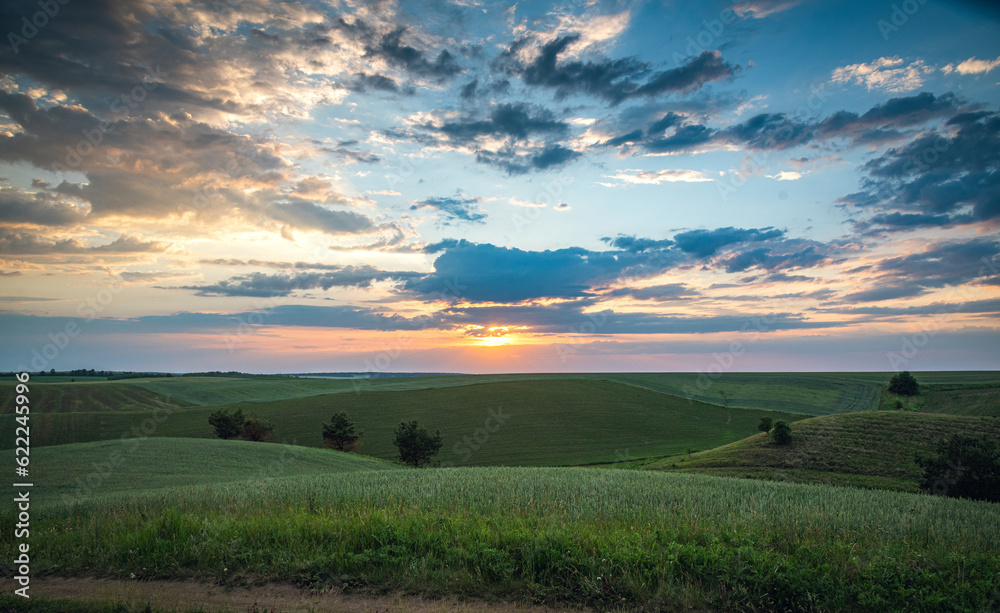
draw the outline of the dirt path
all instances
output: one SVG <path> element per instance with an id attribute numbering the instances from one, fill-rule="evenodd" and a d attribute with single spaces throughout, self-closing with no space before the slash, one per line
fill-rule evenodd
<path id="1" fill-rule="evenodd" d="M 101 603 L 121 602 L 140 607 L 149 604 L 156 613 L 187 611 L 201 607 L 208 612 L 225 612 L 312 613 L 326 612 L 347 613 L 515 613 L 566 613 L 568 609 L 556 609 L 540 606 L 447 599 L 435 600 L 397 594 L 381 596 L 345 595 L 337 592 L 315 593 L 285 584 L 272 584 L 251 588 L 227 588 L 195 581 L 132 581 L 89 578 L 68 578 L 48 577 L 33 579 L 31 583 L 32 595 L 55 599 L 65 599 Z"/>

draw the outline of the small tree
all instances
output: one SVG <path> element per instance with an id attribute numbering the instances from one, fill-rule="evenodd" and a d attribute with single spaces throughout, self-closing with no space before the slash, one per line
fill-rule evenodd
<path id="1" fill-rule="evenodd" d="M 779 445 L 786 445 L 790 444 L 792 439 L 791 432 L 791 426 L 781 419 L 774 424 L 774 440 Z"/>
<path id="2" fill-rule="evenodd" d="M 893 393 L 903 396 L 911 396 L 919 394 L 919 385 L 916 379 L 911 375 L 909 371 L 903 371 L 893 376 L 890 380 L 888 390 Z"/>
<path id="3" fill-rule="evenodd" d="M 357 430 L 355 424 L 350 419 L 346 412 L 341 412 L 333 415 L 330 424 L 324 424 L 322 434 L 326 447 L 340 451 L 356 451 L 360 446 L 360 439 L 362 432 Z"/>
<path id="4" fill-rule="evenodd" d="M 758 426 L 759 430 L 765 433 L 769 433 L 772 427 L 772 418 L 768 417 L 762 417 Z"/>
<path id="5" fill-rule="evenodd" d="M 241 440 L 256 442 L 270 442 L 273 438 L 274 425 L 269 421 L 257 415 L 249 415 L 245 419 L 241 436 Z"/>
<path id="6" fill-rule="evenodd" d="M 936 455 L 927 457 L 917 456 L 916 463 L 925 470 L 919 487 L 926 491 L 950 497 L 1000 502 L 1000 450 L 996 441 L 986 436 L 976 438 L 957 434 L 939 442 L 936 448 Z"/>
<path id="7" fill-rule="evenodd" d="M 408 422 L 401 422 L 394 431 L 395 436 L 394 445 L 399 449 L 399 457 L 401 461 L 414 467 L 419 467 L 429 462 L 431 458 L 443 447 L 443 440 L 439 430 L 432 436 L 426 429 L 418 427 L 416 420 Z"/>
<path id="8" fill-rule="evenodd" d="M 244 429 L 245 418 L 241 409 L 238 409 L 232 416 L 225 410 L 220 409 L 212 413 L 209 417 L 208 421 L 215 429 L 216 434 L 219 438 L 226 439 L 234 439 L 240 436 Z"/>

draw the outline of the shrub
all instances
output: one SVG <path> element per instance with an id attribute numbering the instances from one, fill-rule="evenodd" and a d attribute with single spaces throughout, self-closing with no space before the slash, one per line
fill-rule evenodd
<path id="1" fill-rule="evenodd" d="M 399 449 L 399 460 L 416 468 L 428 463 L 430 459 L 443 447 L 443 440 L 439 430 L 432 437 L 426 429 L 419 427 L 416 421 L 402 422 L 396 427 L 394 445 Z"/>
<path id="2" fill-rule="evenodd" d="M 356 451 L 360 446 L 360 439 L 362 432 L 358 431 L 354 422 L 352 422 L 346 412 L 340 412 L 333 415 L 329 424 L 324 424 L 322 434 L 326 447 L 340 451 Z"/>
<path id="3" fill-rule="evenodd" d="M 791 426 L 782 420 L 780 420 L 774 424 L 774 440 L 779 445 L 787 445 L 791 443 L 792 439 L 791 432 Z"/>
<path id="4" fill-rule="evenodd" d="M 758 426 L 758 429 L 766 434 L 769 433 L 772 427 L 772 418 L 768 417 L 762 417 Z"/>
<path id="5" fill-rule="evenodd" d="M 911 375 L 909 371 L 903 371 L 893 376 L 890 380 L 888 390 L 893 393 L 903 396 L 911 396 L 919 394 L 919 385 L 916 379 Z"/>
<path id="6" fill-rule="evenodd" d="M 238 409 L 235 413 L 231 415 L 225 410 L 220 409 L 212 413 L 209 417 L 208 421 L 215 429 L 216 434 L 219 438 L 226 439 L 234 439 L 240 436 L 244 429 L 245 418 L 241 409 Z"/>
<path id="7" fill-rule="evenodd" d="M 250 415 L 245 420 L 241 436 L 239 437 L 243 440 L 257 442 L 272 442 L 274 426 L 270 421 L 256 415 Z"/>
<path id="8" fill-rule="evenodd" d="M 916 463 L 925 470 L 920 485 L 923 490 L 950 497 L 1000 502 L 1000 449 L 995 441 L 986 436 L 979 438 L 961 435 L 954 435 L 939 442 L 936 449 L 936 455 L 916 458 Z"/>

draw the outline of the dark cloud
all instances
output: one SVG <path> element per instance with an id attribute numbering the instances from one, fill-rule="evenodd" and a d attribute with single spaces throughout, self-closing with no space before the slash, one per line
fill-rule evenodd
<path id="1" fill-rule="evenodd" d="M 731 77 L 739 69 L 723 60 L 718 52 L 705 51 L 685 64 L 672 69 L 654 72 L 654 66 L 635 58 L 560 61 L 559 56 L 571 45 L 580 39 L 578 33 L 555 39 L 541 46 L 535 59 L 526 64 L 517 59 L 521 50 L 534 42 L 529 37 L 514 41 L 498 60 L 497 64 L 500 69 L 519 77 L 528 85 L 554 89 L 558 100 L 572 95 L 583 94 L 598 97 L 614 105 L 631 98 L 654 97 L 668 93 L 697 90 L 706 83 Z"/>
<path id="2" fill-rule="evenodd" d="M 879 212 L 863 225 L 899 229 L 981 222 L 995 222 L 1000 216 L 1000 117 L 995 113 L 964 113 L 953 118 L 951 124 L 959 127 L 954 134 L 928 132 L 899 148 L 893 148 L 862 166 L 869 176 L 863 183 L 863 191 L 840 199 L 841 204 L 875 209 Z"/>
<path id="3" fill-rule="evenodd" d="M 394 93 L 401 93 L 407 95 L 412 95 L 416 93 L 416 89 L 411 86 L 407 86 L 401 87 L 392 77 L 380 74 L 357 73 L 351 87 L 352 90 L 363 93 L 372 90 Z"/>
<path id="4" fill-rule="evenodd" d="M 324 208 L 310 202 L 300 201 L 277 203 L 267 209 L 268 216 L 294 229 L 305 231 L 317 231 L 332 235 L 339 235 L 365 233 L 374 230 L 375 226 L 370 218 L 362 214 L 351 211 L 337 211 Z"/>
<path id="5" fill-rule="evenodd" d="M 742 272 L 753 267 L 757 267 L 767 270 L 792 269 L 815 266 L 828 260 L 828 256 L 819 252 L 815 246 L 810 245 L 801 250 L 789 253 L 777 252 L 771 248 L 763 247 L 742 251 L 720 259 L 715 263 L 724 267 L 727 272 Z"/>
<path id="6" fill-rule="evenodd" d="M 699 293 L 683 284 L 677 283 L 673 283 L 639 288 L 622 288 L 609 292 L 604 296 L 613 297 L 626 296 L 638 300 L 662 302 L 680 300 L 696 297 Z"/>
<path id="7" fill-rule="evenodd" d="M 75 239 L 50 239 L 40 235 L 27 232 L 21 232 L 0 228 L 0 254 L 13 255 L 88 254 L 130 254 L 139 253 L 162 252 L 168 247 L 167 243 L 156 241 L 145 241 L 133 236 L 120 236 L 112 242 L 107 244 L 89 247 Z"/>
<path id="8" fill-rule="evenodd" d="M 425 128 L 438 132 L 457 142 L 468 142 L 483 136 L 493 136 L 521 141 L 526 139 L 533 134 L 549 134 L 562 135 L 568 131 L 568 125 L 556 119 L 552 112 L 546 109 L 523 103 L 505 103 L 494 106 L 486 119 L 467 119 L 459 121 L 447 122 L 439 127 L 425 126 Z"/>
<path id="9" fill-rule="evenodd" d="M 650 250 L 659 250 L 666 249 L 674 245 L 674 241 L 667 239 L 660 239 L 638 238 L 633 235 L 619 235 L 616 237 L 603 237 L 601 240 L 616 249 L 620 249 L 635 253 L 644 252 Z"/>
<path id="10" fill-rule="evenodd" d="M 871 270 L 877 274 L 872 287 L 844 296 L 843 301 L 877 301 L 921 295 L 933 289 L 959 286 L 972 282 L 990 283 L 998 279 L 993 263 L 1000 252 L 1000 241 L 982 238 L 963 241 L 947 241 L 930 244 L 925 250 L 901 256 L 882 259 Z"/>
<path id="11" fill-rule="evenodd" d="M 256 297 L 287 296 L 296 291 L 315 289 L 327 290 L 334 287 L 345 287 L 368 288 L 376 281 L 408 279 L 419 273 L 383 271 L 368 265 L 361 266 L 347 266 L 331 272 L 310 272 L 291 275 L 256 273 L 238 276 L 215 284 L 200 286 L 183 286 L 175 289 L 194 290 L 199 296 L 252 296 Z"/>
<path id="12" fill-rule="evenodd" d="M 439 211 L 443 214 L 446 221 L 461 221 L 473 223 L 481 223 L 489 216 L 477 205 L 484 200 L 478 197 L 470 197 L 460 194 L 455 196 L 426 198 L 413 204 L 409 210 L 431 209 Z"/>
<path id="13" fill-rule="evenodd" d="M 673 112 L 667 113 L 644 128 L 636 128 L 606 141 L 602 145 L 615 147 L 636 148 L 655 153 L 672 153 L 696 151 L 707 146 L 731 146 L 759 151 L 782 150 L 803 145 L 817 144 L 836 139 L 846 139 L 855 145 L 878 145 L 905 139 L 906 133 L 902 130 L 955 115 L 963 108 L 963 102 L 950 93 L 939 96 L 929 93 L 921 93 L 910 97 L 894 98 L 873 107 L 861 115 L 847 111 L 839 111 L 820 121 L 807 121 L 786 113 L 761 113 L 726 128 L 715 128 L 691 121 L 689 117 Z"/>
<path id="14" fill-rule="evenodd" d="M 720 248 L 732 245 L 782 238 L 786 233 L 782 230 L 778 230 L 771 227 L 756 229 L 748 229 L 728 227 L 711 230 L 694 230 L 676 234 L 674 240 L 678 248 L 697 257 L 708 257 L 716 254 Z"/>
<path id="15" fill-rule="evenodd" d="M 455 57 L 447 50 L 441 50 L 434 60 L 429 60 L 425 52 L 401 42 L 407 28 L 401 27 L 383 35 L 368 45 L 365 52 L 370 56 L 380 57 L 412 74 L 438 79 L 446 79 L 459 74 L 462 70 Z"/>
<path id="16" fill-rule="evenodd" d="M 473 301 L 516 302 L 545 298 L 578 298 L 592 296 L 594 290 L 625 278 L 635 278 L 658 274 L 679 262 L 682 256 L 669 250 L 639 254 L 622 251 L 595 252 L 579 248 L 570 248 L 547 251 L 530 251 L 461 241 L 447 247 L 434 262 L 434 272 L 423 277 L 407 281 L 404 286 L 407 291 L 425 295 L 450 295 Z"/>
<path id="17" fill-rule="evenodd" d="M 49 226 L 62 226 L 76 224 L 85 220 L 87 216 L 87 211 L 68 202 L 55 199 L 53 195 L 44 191 L 34 194 L 27 194 L 17 188 L 11 187 L 2 187 L 0 191 L 0 222 L 7 223 L 22 223 Z M 44 184 L 36 184 L 35 187 L 44 187 Z"/>

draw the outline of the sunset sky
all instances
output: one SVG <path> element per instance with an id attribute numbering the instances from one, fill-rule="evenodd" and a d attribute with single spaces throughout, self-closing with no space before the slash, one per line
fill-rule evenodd
<path id="1" fill-rule="evenodd" d="M 0 10 L 0 247 L 0 369 L 237 370 L 252 372 L 381 371 L 508 372 L 1000 369 L 1000 11 L 989 3 L 915 0 L 702 2 L 339 2 L 6 0 Z"/>

